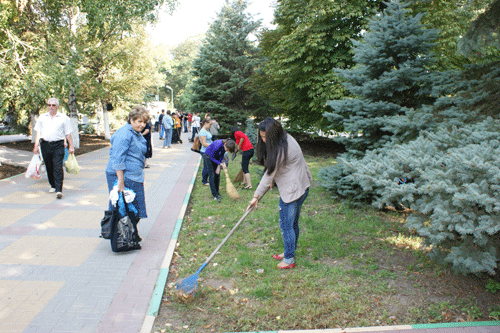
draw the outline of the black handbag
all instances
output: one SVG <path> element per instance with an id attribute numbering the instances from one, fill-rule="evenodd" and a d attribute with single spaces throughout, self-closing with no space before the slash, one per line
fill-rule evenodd
<path id="1" fill-rule="evenodd" d="M 137 228 L 138 218 L 134 213 L 129 211 L 127 204 L 124 197 L 123 192 L 121 192 L 126 213 L 124 217 L 120 215 L 118 207 L 118 201 L 115 208 L 115 212 L 112 216 L 111 222 L 112 220 L 111 237 L 110 237 L 112 252 L 123 252 L 142 248 L 139 244 L 140 239 L 138 235 Z"/>
<path id="2" fill-rule="evenodd" d="M 107 210 L 104 212 L 104 216 L 101 221 L 101 233 L 100 238 L 109 239 L 110 239 L 111 232 L 112 226 L 112 218 L 113 214 L 117 209 L 116 208 L 112 210 Z"/>

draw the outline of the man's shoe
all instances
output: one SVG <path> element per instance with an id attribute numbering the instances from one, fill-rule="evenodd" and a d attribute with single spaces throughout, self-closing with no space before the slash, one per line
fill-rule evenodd
<path id="1" fill-rule="evenodd" d="M 221 199 L 220 196 L 216 196 L 218 197 L 214 197 L 214 201 L 215 200 L 219 203 L 221 203 Z"/>
<path id="2" fill-rule="evenodd" d="M 59 199 L 61 199 L 63 196 L 62 192 L 57 192 L 56 194 L 56 198 Z"/>
<path id="3" fill-rule="evenodd" d="M 54 188 L 50 188 L 48 192 L 51 193 L 55 193 L 56 191 L 56 189 Z"/>

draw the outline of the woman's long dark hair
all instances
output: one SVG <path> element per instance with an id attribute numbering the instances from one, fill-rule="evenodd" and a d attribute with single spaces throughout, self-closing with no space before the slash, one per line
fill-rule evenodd
<path id="1" fill-rule="evenodd" d="M 240 131 L 239 130 L 238 126 L 232 126 L 231 129 L 231 133 L 230 138 L 234 140 L 235 141 L 236 141 L 235 134 L 236 131 Z"/>
<path id="2" fill-rule="evenodd" d="M 280 123 L 273 118 L 268 117 L 259 124 L 258 129 L 259 132 L 256 155 L 258 163 L 265 167 L 264 173 L 265 171 L 269 174 L 273 173 L 276 168 L 277 162 L 280 157 L 283 156 L 283 162 L 286 162 L 288 148 L 286 131 L 282 127 Z M 263 141 L 260 135 L 260 131 L 265 132 L 266 136 L 266 142 Z"/>

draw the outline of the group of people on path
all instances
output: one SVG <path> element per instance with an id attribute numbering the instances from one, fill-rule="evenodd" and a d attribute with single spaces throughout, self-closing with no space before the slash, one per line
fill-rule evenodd
<path id="1" fill-rule="evenodd" d="M 295 268 L 295 253 L 299 236 L 299 219 L 302 206 L 308 195 L 312 177 L 299 145 L 295 139 L 283 129 L 282 125 L 275 118 L 268 117 L 259 123 L 256 156 L 258 164 L 264 166 L 264 173 L 246 209 L 258 209 L 258 203 L 275 182 L 280 195 L 279 204 L 279 221 L 284 244 L 284 251 L 280 254 L 273 254 L 273 258 L 279 261 L 277 268 L 282 269 Z M 137 218 L 147 218 L 144 190 L 144 168 L 147 168 L 147 158 L 152 157 L 151 136 L 152 127 L 148 111 L 142 106 L 136 106 L 129 113 L 127 123 L 116 131 L 112 136 L 108 163 L 105 171 L 109 192 L 116 186 L 119 192 L 129 189 L 136 193 L 132 203 L 138 211 Z M 219 202 L 223 199 L 219 192 L 220 175 L 221 169 L 227 168 L 228 153 L 242 152 L 241 169 L 244 175 L 243 188 L 253 189 L 248 164 L 255 153 L 254 148 L 248 137 L 236 127 L 232 127 L 230 139 L 217 139 L 218 129 L 215 135 L 209 130 L 216 122 L 208 114 L 200 125 L 199 137 L 202 145 L 201 153 L 203 157 L 202 183 L 209 186 L 214 200 Z M 58 112 L 59 101 L 52 97 L 47 104 L 48 112 L 40 116 L 35 126 L 37 134 L 33 151 L 38 154 L 40 150 L 46 166 L 50 188 L 49 192 L 55 192 L 57 197 L 62 199 L 64 147 L 67 143 L 70 154 L 74 152 L 71 125 L 67 116 Z M 192 118 L 192 133 L 195 131 L 198 114 Z M 164 117 L 172 119 L 169 110 Z M 111 200 L 108 208 L 112 210 Z M 170 129 L 175 128 L 173 121 Z"/>

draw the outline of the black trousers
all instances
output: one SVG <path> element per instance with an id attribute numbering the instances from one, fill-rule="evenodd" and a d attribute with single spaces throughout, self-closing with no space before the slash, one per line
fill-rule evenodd
<path id="1" fill-rule="evenodd" d="M 40 144 L 42 155 L 45 165 L 48 178 L 51 188 L 55 188 L 57 192 L 62 192 L 64 175 L 63 164 L 64 157 L 65 153 L 64 148 L 64 140 L 56 141 L 52 141 L 52 142 L 41 140 Z"/>

